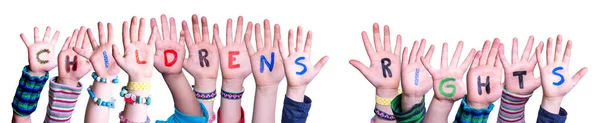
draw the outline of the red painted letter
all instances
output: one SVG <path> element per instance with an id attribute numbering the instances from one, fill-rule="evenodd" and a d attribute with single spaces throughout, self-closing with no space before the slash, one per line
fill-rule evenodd
<path id="1" fill-rule="evenodd" d="M 136 59 L 137 63 L 140 64 L 145 64 L 148 62 L 144 61 L 140 61 L 139 55 L 139 51 L 137 50 L 135 51 Z"/>
<path id="2" fill-rule="evenodd" d="M 236 60 L 236 58 L 232 56 L 237 55 L 239 55 L 239 51 L 229 51 L 228 54 L 228 67 L 231 68 L 239 68 L 240 66 L 240 64 L 235 64 L 232 62 Z"/>
<path id="3" fill-rule="evenodd" d="M 174 65 L 177 60 L 178 56 L 176 51 L 174 50 L 168 49 L 170 50 L 165 50 L 164 53 L 164 58 L 165 66 L 168 66 L 169 67 Z M 168 59 L 167 54 L 170 53 L 174 55 L 172 56 L 174 56 L 172 61 L 170 62 L 168 62 Z"/>

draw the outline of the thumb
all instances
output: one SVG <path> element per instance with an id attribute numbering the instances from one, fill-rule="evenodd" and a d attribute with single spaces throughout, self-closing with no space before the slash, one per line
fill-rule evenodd
<path id="1" fill-rule="evenodd" d="M 364 76 L 366 76 L 366 74 L 369 74 L 367 71 L 368 68 L 361 62 L 357 60 L 352 59 L 352 60 L 349 61 L 350 64 L 360 71 L 363 75 Z"/>
<path id="2" fill-rule="evenodd" d="M 323 57 L 316 63 L 315 68 L 316 73 L 319 73 L 322 68 L 327 62 L 329 58 L 328 56 L 325 56 Z"/>
<path id="3" fill-rule="evenodd" d="M 588 70 L 587 67 L 585 67 L 581 69 L 572 77 L 572 79 L 574 83 L 574 85 L 576 85 L 582 77 L 586 74 Z"/>
<path id="4" fill-rule="evenodd" d="M 112 46 L 112 53 L 114 58 L 118 65 L 122 67 L 126 65 L 124 64 L 126 64 L 124 59 L 120 52 L 119 51 L 116 45 L 114 43 Z"/>

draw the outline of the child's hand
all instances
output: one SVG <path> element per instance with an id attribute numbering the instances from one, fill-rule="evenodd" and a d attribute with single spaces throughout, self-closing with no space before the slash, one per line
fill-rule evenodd
<path id="1" fill-rule="evenodd" d="M 82 26 L 79 30 L 75 29 L 71 37 L 67 37 L 67 39 L 64 44 L 61 52 L 59 53 L 58 57 L 59 63 L 58 61 L 59 72 L 58 81 L 62 83 L 63 82 L 66 84 L 76 86 L 80 79 L 88 73 L 92 68 L 91 63 L 84 57 L 76 53 L 73 49 L 80 49 L 80 53 L 81 52 L 85 54 L 89 54 L 90 45 L 90 41 L 86 36 L 86 28 Z"/>
<path id="2" fill-rule="evenodd" d="M 350 64 L 360 71 L 367 80 L 375 87 L 379 90 L 386 90 L 393 96 L 397 95 L 397 90 L 399 85 L 401 64 L 400 58 L 401 38 L 398 34 L 395 46 L 392 53 L 391 45 L 389 37 L 389 29 L 388 25 L 384 26 L 384 39 L 383 46 L 380 38 L 380 30 L 379 26 L 376 22 L 373 26 L 373 35 L 375 47 L 375 51 L 369 40 L 367 33 L 363 31 L 362 36 L 363 42 L 367 53 L 370 59 L 370 66 L 368 67 L 363 64 L 357 60 L 350 60 Z"/>
<path id="3" fill-rule="evenodd" d="M 250 57 L 252 67 L 252 71 L 255 78 L 257 87 L 278 86 L 279 82 L 283 79 L 284 75 L 285 75 L 283 65 L 282 58 L 279 52 L 279 45 L 277 40 L 281 40 L 281 36 L 279 26 L 278 24 L 275 24 L 274 29 L 274 37 L 270 37 L 272 36 L 270 24 L 268 20 L 264 20 L 264 45 L 263 42 L 263 36 L 261 33 L 261 27 L 259 23 L 255 24 L 255 35 L 256 45 L 257 51 L 255 52 L 250 41 L 250 36 L 245 36 L 244 42 L 245 40 L 246 49 L 248 49 L 248 54 Z"/>
<path id="4" fill-rule="evenodd" d="M 558 34 L 556 41 L 556 48 L 554 53 L 553 46 L 553 39 L 548 37 L 547 46 L 546 59 L 542 58 L 541 52 L 543 48 L 543 42 L 540 42 L 540 45 L 536 48 L 536 52 L 542 83 L 543 90 L 544 94 L 544 100 L 561 100 L 579 81 L 587 72 L 587 67 L 580 69 L 572 78 L 569 74 L 569 64 L 571 55 L 571 51 L 572 43 L 570 40 L 567 42 L 565 50 L 563 56 L 562 45 L 562 36 Z"/>
<path id="5" fill-rule="evenodd" d="M 185 39 L 183 36 L 183 30 L 180 34 L 180 41 L 177 40 L 178 34 L 176 28 L 176 23 L 174 18 L 172 16 L 168 21 L 166 15 L 161 15 L 162 35 L 161 39 L 160 32 L 156 32 L 156 40 L 157 40 L 155 45 L 156 51 L 154 55 L 154 66 L 158 71 L 164 75 L 173 74 L 178 74 L 182 73 L 183 61 L 186 51 L 184 45 L 185 45 L 184 41 Z M 157 21 L 153 17 L 151 20 L 151 26 L 158 27 Z"/>
<path id="6" fill-rule="evenodd" d="M 152 32 L 150 37 L 147 43 L 142 41 L 144 37 L 145 23 L 143 18 L 141 18 L 138 23 L 137 17 L 134 16 L 131 21 L 131 26 L 126 20 L 123 24 L 123 42 L 125 54 L 122 56 L 118 49 L 116 45 L 112 44 L 113 50 L 113 55 L 117 63 L 124 71 L 128 73 L 130 82 L 148 82 L 151 76 L 152 76 L 153 68 L 154 55 L 153 50 L 155 43 L 154 43 L 158 36 L 158 28 L 155 26 L 152 27 Z"/>
<path id="7" fill-rule="evenodd" d="M 187 24 L 184 20 L 183 24 L 182 22 L 183 30 L 185 33 L 185 40 L 187 47 L 189 50 L 189 54 L 188 58 L 184 62 L 184 67 L 194 78 L 199 79 L 207 79 L 216 80 L 218 75 L 219 63 L 219 56 L 217 46 L 214 37 L 212 42 L 211 42 L 207 25 L 207 21 L 205 17 L 201 17 L 202 32 L 200 29 L 197 15 L 193 15 L 192 19 L 193 39 Z"/>
<path id="8" fill-rule="evenodd" d="M 93 52 L 89 52 L 87 48 L 83 49 L 84 48 L 74 48 L 74 51 L 78 54 L 84 57 L 90 61 L 95 71 L 98 76 L 103 77 L 113 77 L 117 76 L 121 69 L 117 64 L 114 59 L 111 46 L 114 44 L 113 33 L 112 28 L 112 24 L 110 23 L 107 24 L 108 32 L 107 30 L 108 35 L 105 38 L 106 33 L 104 31 L 104 25 L 100 22 L 98 22 L 99 44 L 94 37 L 93 33 L 91 29 L 87 29 L 87 35 L 86 37 L 90 42 Z"/>
<path id="9" fill-rule="evenodd" d="M 402 83 L 403 96 L 408 97 L 418 98 L 419 99 L 414 101 L 420 102 L 422 97 L 432 88 L 432 78 L 424 67 L 421 61 L 420 57 L 422 57 L 426 46 L 426 40 L 422 39 L 420 43 L 416 40 L 413 44 L 412 50 L 410 52 L 410 56 L 406 46 L 404 49 L 402 55 L 402 71 L 401 69 L 402 76 L 401 85 Z M 429 49 L 425 57 L 426 59 L 430 59 L 433 55 L 434 48 L 432 44 Z"/>
<path id="10" fill-rule="evenodd" d="M 51 28 L 47 26 L 43 38 L 38 37 L 40 36 L 37 26 L 34 29 L 34 43 L 30 42 L 24 34 L 19 34 L 22 40 L 26 46 L 28 51 L 29 65 L 30 72 L 37 75 L 42 76 L 49 71 L 53 69 L 57 66 L 56 58 L 54 55 L 54 48 L 58 39 L 60 32 L 56 31 L 50 40 L 51 32 Z"/>
<path id="11" fill-rule="evenodd" d="M 215 24 L 213 28 L 213 39 L 217 42 L 215 42 L 219 51 L 220 61 L 223 79 L 228 80 L 235 80 L 241 82 L 251 73 L 250 58 L 247 54 L 247 50 L 244 43 L 242 40 L 243 22 L 243 18 L 239 15 L 237 23 L 235 36 L 235 40 L 233 39 L 232 34 L 232 20 L 228 18 L 226 29 L 226 46 L 223 46 L 220 38 L 219 33 L 218 25 Z M 252 32 L 252 24 L 253 23 L 249 22 L 244 36 L 244 40 L 250 40 Z"/>
<path id="12" fill-rule="evenodd" d="M 534 55 L 530 55 L 534 39 L 534 37 L 530 36 L 521 58 L 518 58 L 518 39 L 516 38 L 513 39 L 512 48 L 512 64 L 505 58 L 504 51 L 504 45 L 501 45 L 499 53 L 504 70 L 505 78 L 505 86 L 506 90 L 510 91 L 510 92 L 522 95 L 526 95 L 531 94 L 540 86 L 541 82 L 539 78 L 534 78 L 534 70 L 536 63 L 537 65 L 537 60 Z"/>
<path id="13" fill-rule="evenodd" d="M 312 44 L 312 32 L 310 31 L 307 32 L 307 36 L 305 42 L 303 40 L 303 31 L 301 26 L 298 26 L 297 30 L 296 39 L 294 39 L 294 32 L 291 28 L 288 33 L 288 48 L 289 54 L 285 49 L 281 40 L 277 40 L 276 44 L 279 46 L 280 54 L 282 54 L 284 63 L 286 77 L 289 88 L 306 87 L 314 78 L 320 71 L 322 67 L 326 64 L 328 60 L 328 56 L 323 57 L 313 66 L 311 62 L 310 56 Z M 276 32 L 277 34 L 279 26 L 275 24 Z"/>
<path id="14" fill-rule="evenodd" d="M 448 100 L 452 102 L 459 100 L 467 93 L 466 88 L 463 81 L 463 76 L 466 71 L 473 60 L 475 53 L 475 49 L 471 49 L 468 55 L 463 62 L 459 65 L 461 55 L 463 47 L 463 43 L 461 40 L 458 44 L 451 61 L 449 66 L 447 61 L 448 55 L 448 44 L 444 42 L 442 49 L 441 62 L 440 69 L 436 69 L 432 67 L 430 63 L 432 57 L 421 57 L 421 61 L 432 76 L 433 77 L 434 93 L 435 91 L 434 98 L 440 100 Z M 476 55 L 480 55 L 479 51 Z M 428 52 L 428 56 L 430 56 Z"/>
<path id="15" fill-rule="evenodd" d="M 469 105 L 476 108 L 486 108 L 492 103 L 499 99 L 502 93 L 503 89 L 503 83 L 501 82 L 502 72 L 502 68 L 499 56 L 498 55 L 498 49 L 501 44 L 498 39 L 495 39 L 492 45 L 490 51 L 490 42 L 488 41 L 485 42 L 481 53 L 477 53 L 473 62 L 467 74 L 467 91 L 468 89 L 467 99 Z"/>

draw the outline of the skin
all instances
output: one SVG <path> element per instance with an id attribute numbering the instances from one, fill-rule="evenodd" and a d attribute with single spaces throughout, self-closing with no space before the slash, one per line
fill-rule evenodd
<path id="1" fill-rule="evenodd" d="M 257 51 L 254 51 L 252 44 L 249 38 L 252 36 L 245 36 L 244 42 L 245 40 L 246 49 L 248 49 L 248 55 L 250 58 L 252 68 L 252 72 L 255 79 L 256 84 L 256 88 L 254 102 L 253 118 L 252 119 L 253 122 L 268 123 L 275 123 L 275 109 L 276 105 L 277 93 L 278 86 L 285 74 L 284 71 L 282 59 L 280 53 L 278 52 L 280 48 L 276 40 L 281 40 L 279 25 L 275 24 L 274 37 L 271 37 L 272 33 L 271 32 L 270 22 L 268 20 L 264 20 L 264 30 L 261 30 L 260 24 L 255 24 L 255 35 L 256 47 Z M 265 64 L 263 73 L 260 72 L 261 60 L 261 56 L 264 55 L 267 59 L 267 61 L 270 61 L 271 53 L 274 52 L 273 68 L 271 72 Z M 263 38 L 262 31 L 264 31 L 264 41 Z"/>
<path id="2" fill-rule="evenodd" d="M 540 45 L 536 49 L 536 56 L 538 60 L 538 67 L 540 71 L 542 87 L 543 89 L 543 98 L 541 107 L 549 112 L 554 114 L 558 114 L 560 110 L 560 105 L 564 96 L 575 87 L 579 81 L 587 72 L 587 67 L 580 69 L 574 76 L 570 77 L 569 72 L 569 66 L 571 54 L 572 46 L 572 40 L 567 42 L 565 50 L 563 55 L 562 42 L 562 36 L 558 35 L 556 39 L 556 43 L 555 50 L 551 50 L 554 46 L 554 41 L 552 38 L 548 38 L 547 42 L 546 59 L 543 58 L 541 54 L 543 47 L 543 42 L 540 42 Z M 565 67 L 563 68 L 565 69 L 556 71 L 561 74 L 565 77 L 563 85 L 556 86 L 552 83 L 560 80 L 559 76 L 552 74 L 552 70 L 559 66 Z"/>
<path id="3" fill-rule="evenodd" d="M 195 98 L 194 93 L 188 89 L 192 87 L 189 86 L 188 81 L 183 73 L 183 69 L 184 57 L 186 53 L 185 48 L 185 41 L 186 39 L 184 35 L 185 33 L 181 30 L 179 41 L 177 39 L 177 35 L 176 24 L 175 19 L 171 17 L 168 21 L 166 15 L 162 14 L 161 18 L 162 36 L 157 37 L 156 45 L 156 52 L 154 55 L 154 67 L 160 72 L 164 79 L 171 92 L 176 109 L 185 114 L 193 116 L 203 116 L 202 110 L 200 110 L 200 106 Z M 177 59 L 174 59 L 170 54 L 165 57 L 164 51 L 173 49 L 177 54 Z M 153 17 L 151 20 L 151 24 L 154 28 L 158 26 L 156 21 Z M 174 64 L 171 66 L 167 66 L 165 61 L 171 62 L 175 60 Z M 157 33 L 159 35 L 161 34 Z"/>
<path id="4" fill-rule="evenodd" d="M 431 61 L 431 57 L 427 58 L 420 57 L 421 61 L 432 76 L 434 88 L 434 96 L 430 104 L 426 116 L 425 114 L 424 122 L 441 123 L 446 123 L 448 122 L 447 118 L 453 106 L 454 102 L 460 100 L 467 93 L 466 88 L 464 84 L 463 77 L 466 71 L 473 60 L 475 53 L 475 49 L 471 49 L 467 57 L 463 60 L 461 64 L 459 65 L 461 55 L 463 47 L 463 43 L 461 40 L 458 44 L 450 63 L 448 65 L 448 45 L 446 42 L 443 44 L 441 57 L 440 68 L 438 69 L 433 68 L 430 63 Z M 456 87 L 456 92 L 454 96 L 450 97 L 446 97 L 440 92 L 451 92 L 451 89 L 440 90 L 439 88 L 441 81 L 446 78 L 454 78 L 457 80 L 448 82 L 442 86 L 453 85 Z M 433 52 L 433 44 L 430 49 L 430 51 Z M 476 55 L 480 55 L 479 51 Z"/>
<path id="5" fill-rule="evenodd" d="M 403 91 L 401 103 L 402 108 L 402 112 L 405 112 L 409 110 L 416 104 L 422 101 L 423 97 L 432 87 L 433 81 L 432 83 L 432 78 L 427 71 L 423 65 L 420 59 L 423 55 L 424 50 L 426 46 L 426 40 L 422 39 L 419 45 L 418 41 L 414 41 L 412 49 L 409 56 L 406 46 L 404 49 L 402 56 L 402 71 L 401 69 L 402 78 L 401 82 Z M 434 47 L 431 46 L 425 57 L 429 59 L 432 57 Z M 416 69 L 420 70 L 419 74 L 419 78 L 415 78 Z M 415 79 L 419 81 L 418 85 L 415 85 Z"/>
<path id="6" fill-rule="evenodd" d="M 379 24 L 375 23 L 373 25 L 373 35 L 374 39 L 375 49 L 373 49 L 367 34 L 364 30 L 362 33 L 362 37 L 365 48 L 370 60 L 370 66 L 368 67 L 361 62 L 357 60 L 350 60 L 349 63 L 361 72 L 366 79 L 376 88 L 376 95 L 380 97 L 385 98 L 391 99 L 398 95 L 398 89 L 400 78 L 399 74 L 401 69 L 400 52 L 401 43 L 402 41 L 400 35 L 397 36 L 395 47 L 393 53 L 392 51 L 390 42 L 389 37 L 389 27 L 384 25 L 384 34 L 388 34 L 388 35 L 384 35 L 384 41 L 382 44 L 380 37 L 380 31 Z M 391 60 L 391 64 L 389 67 L 392 72 L 392 77 L 383 78 L 383 74 L 381 60 L 383 58 L 388 58 Z M 390 106 L 376 104 L 375 107 L 389 114 L 393 114 Z M 375 118 L 375 123 L 392 123 L 396 121 L 389 121 L 379 118 Z"/>
<path id="7" fill-rule="evenodd" d="M 502 69 L 503 69 L 498 55 L 498 51 L 501 44 L 499 40 L 496 37 L 490 49 L 490 42 L 486 41 L 482 49 L 481 55 L 476 55 L 474 60 L 467 74 L 467 99 L 469 106 L 479 109 L 487 108 L 492 103 L 496 101 L 500 98 L 503 89 L 503 83 L 501 82 L 502 74 L 503 74 Z M 490 77 L 489 85 L 490 83 L 490 94 L 486 93 L 485 87 L 479 86 L 477 82 L 478 81 L 477 77 L 481 77 L 481 81 L 482 83 L 486 82 L 486 76 Z M 482 89 L 481 95 L 478 94 L 478 88 Z"/>
<path id="8" fill-rule="evenodd" d="M 226 33 L 226 45 L 222 44 L 219 33 L 218 25 L 214 23 L 213 30 L 213 39 L 214 39 L 218 49 L 220 58 L 220 66 L 222 73 L 222 90 L 230 92 L 242 92 L 244 79 L 249 76 L 252 71 L 250 64 L 250 60 L 249 56 L 243 54 L 247 54 L 246 46 L 243 40 L 242 42 L 243 26 L 243 17 L 239 16 L 237 23 L 235 36 L 235 40 L 233 39 L 232 32 L 232 20 L 230 19 L 227 20 Z M 218 122 L 239 122 L 241 118 L 241 99 L 236 100 L 232 100 L 228 99 L 222 97 L 220 107 L 221 117 L 227 117 L 222 119 Z M 240 64 L 240 68 L 228 68 L 228 63 L 229 51 L 239 51 L 239 55 L 234 56 L 235 58 L 234 64 Z M 244 40 L 250 40 L 252 32 L 252 23 L 248 22 L 244 37 Z"/>
<path id="9" fill-rule="evenodd" d="M 201 17 L 201 26 L 202 31 L 200 31 L 200 26 L 197 15 L 192 15 L 192 24 L 193 38 L 188 27 L 187 22 L 183 21 L 182 26 L 185 33 L 185 41 L 186 45 L 189 50 L 189 54 L 188 58 L 184 61 L 183 65 L 184 69 L 194 77 L 195 83 L 194 89 L 199 92 L 203 92 L 208 93 L 216 90 L 216 80 L 218 75 L 219 67 L 219 59 L 218 50 L 213 37 L 213 42 L 211 42 L 208 29 L 206 17 Z M 209 55 L 205 58 L 209 61 L 209 66 L 201 67 L 199 58 L 200 54 L 197 52 L 201 49 L 206 49 Z M 215 116 L 213 109 L 214 101 L 201 101 L 205 106 L 209 112 L 209 117 Z"/>
<path id="10" fill-rule="evenodd" d="M 125 55 L 121 55 L 116 45 L 112 44 L 113 50 L 113 55 L 117 63 L 129 76 L 129 82 L 149 82 L 152 75 L 152 71 L 153 69 L 155 40 L 158 39 L 159 34 L 157 26 L 152 26 L 152 33 L 149 40 L 146 42 L 142 41 L 145 36 L 144 34 L 145 24 L 143 17 L 138 21 L 137 17 L 133 16 L 131 21 L 131 25 L 126 20 L 123 24 L 123 43 L 125 50 Z M 147 114 L 147 105 L 142 104 L 138 104 L 134 105 L 126 103 L 123 112 L 123 116 L 127 119 L 136 122 L 142 122 L 146 120 Z M 149 91 L 130 90 L 129 92 L 135 95 L 145 97 L 149 96 Z M 139 53 L 139 59 L 148 62 L 145 64 L 138 64 L 136 60 L 136 54 L 135 56 L 136 49 Z"/>
<path id="11" fill-rule="evenodd" d="M 20 36 L 23 42 L 27 48 L 29 66 L 30 70 L 27 72 L 34 76 L 43 76 L 49 71 L 55 68 L 57 65 L 56 57 L 54 55 L 54 48 L 58 39 L 60 32 L 56 30 L 54 34 L 51 39 L 51 27 L 46 27 L 45 34 L 44 32 L 43 38 L 39 37 L 40 33 L 38 27 L 34 27 L 34 42 L 30 42 L 25 35 L 26 34 L 21 33 Z M 13 112 L 12 123 L 31 123 L 31 116 L 20 116 Z M 49 49 L 50 53 L 44 56 L 43 55 L 39 56 L 45 60 L 48 60 L 48 63 L 42 64 L 37 61 L 37 52 L 43 49 Z M 68 38 L 64 45 L 67 46 L 69 45 L 70 38 Z"/>

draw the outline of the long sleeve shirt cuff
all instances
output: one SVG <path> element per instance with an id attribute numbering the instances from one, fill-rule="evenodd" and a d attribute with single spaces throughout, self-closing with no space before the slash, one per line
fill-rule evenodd
<path id="1" fill-rule="evenodd" d="M 156 123 L 204 123 L 208 122 L 208 118 L 205 116 L 209 116 L 209 114 L 205 106 L 200 102 L 198 102 L 201 108 L 203 115 L 204 116 L 193 116 L 185 114 L 179 111 L 175 108 L 175 113 L 172 115 L 166 120 L 165 121 L 161 121 L 157 120 Z"/>
<path id="2" fill-rule="evenodd" d="M 500 109 L 498 117 L 498 122 L 501 123 L 521 123 L 525 121 L 524 117 L 525 109 L 525 105 L 532 94 L 524 95 L 513 93 L 505 89 L 504 89 L 502 94 L 501 101 Z"/>
<path id="3" fill-rule="evenodd" d="M 49 102 L 47 110 L 48 111 L 46 116 L 45 123 L 69 123 L 71 118 L 78 98 L 81 93 L 82 89 L 81 82 L 76 86 L 72 86 L 64 84 L 56 83 L 56 77 L 53 77 L 50 82 L 49 98 Z"/>
<path id="4" fill-rule="evenodd" d="M 284 100 L 284 104 L 282 114 L 282 118 L 281 122 L 284 123 L 305 123 L 308 116 L 309 111 L 311 107 L 312 101 L 308 96 L 304 96 L 304 101 L 302 102 L 298 102 L 291 99 L 286 96 Z"/>
<path id="5" fill-rule="evenodd" d="M 472 107 L 469 106 L 466 100 L 467 100 L 467 96 L 464 96 L 455 118 L 455 123 L 486 123 L 490 112 L 493 110 L 494 106 L 494 104 L 490 104 L 488 107 L 488 108 L 479 109 Z"/>
<path id="6" fill-rule="evenodd" d="M 549 112 L 543 108 L 541 106 L 538 112 L 538 114 L 537 123 L 565 123 L 565 122 L 567 118 L 567 111 L 561 107 L 559 112 L 558 114 L 554 114 Z"/>
<path id="7" fill-rule="evenodd" d="M 425 103 L 423 98 L 420 103 L 413 105 L 411 109 L 405 112 L 402 112 L 402 106 L 401 102 L 402 94 L 398 94 L 392 101 L 391 104 L 391 108 L 392 110 L 397 123 L 421 123 L 423 120 L 426 113 Z"/>

